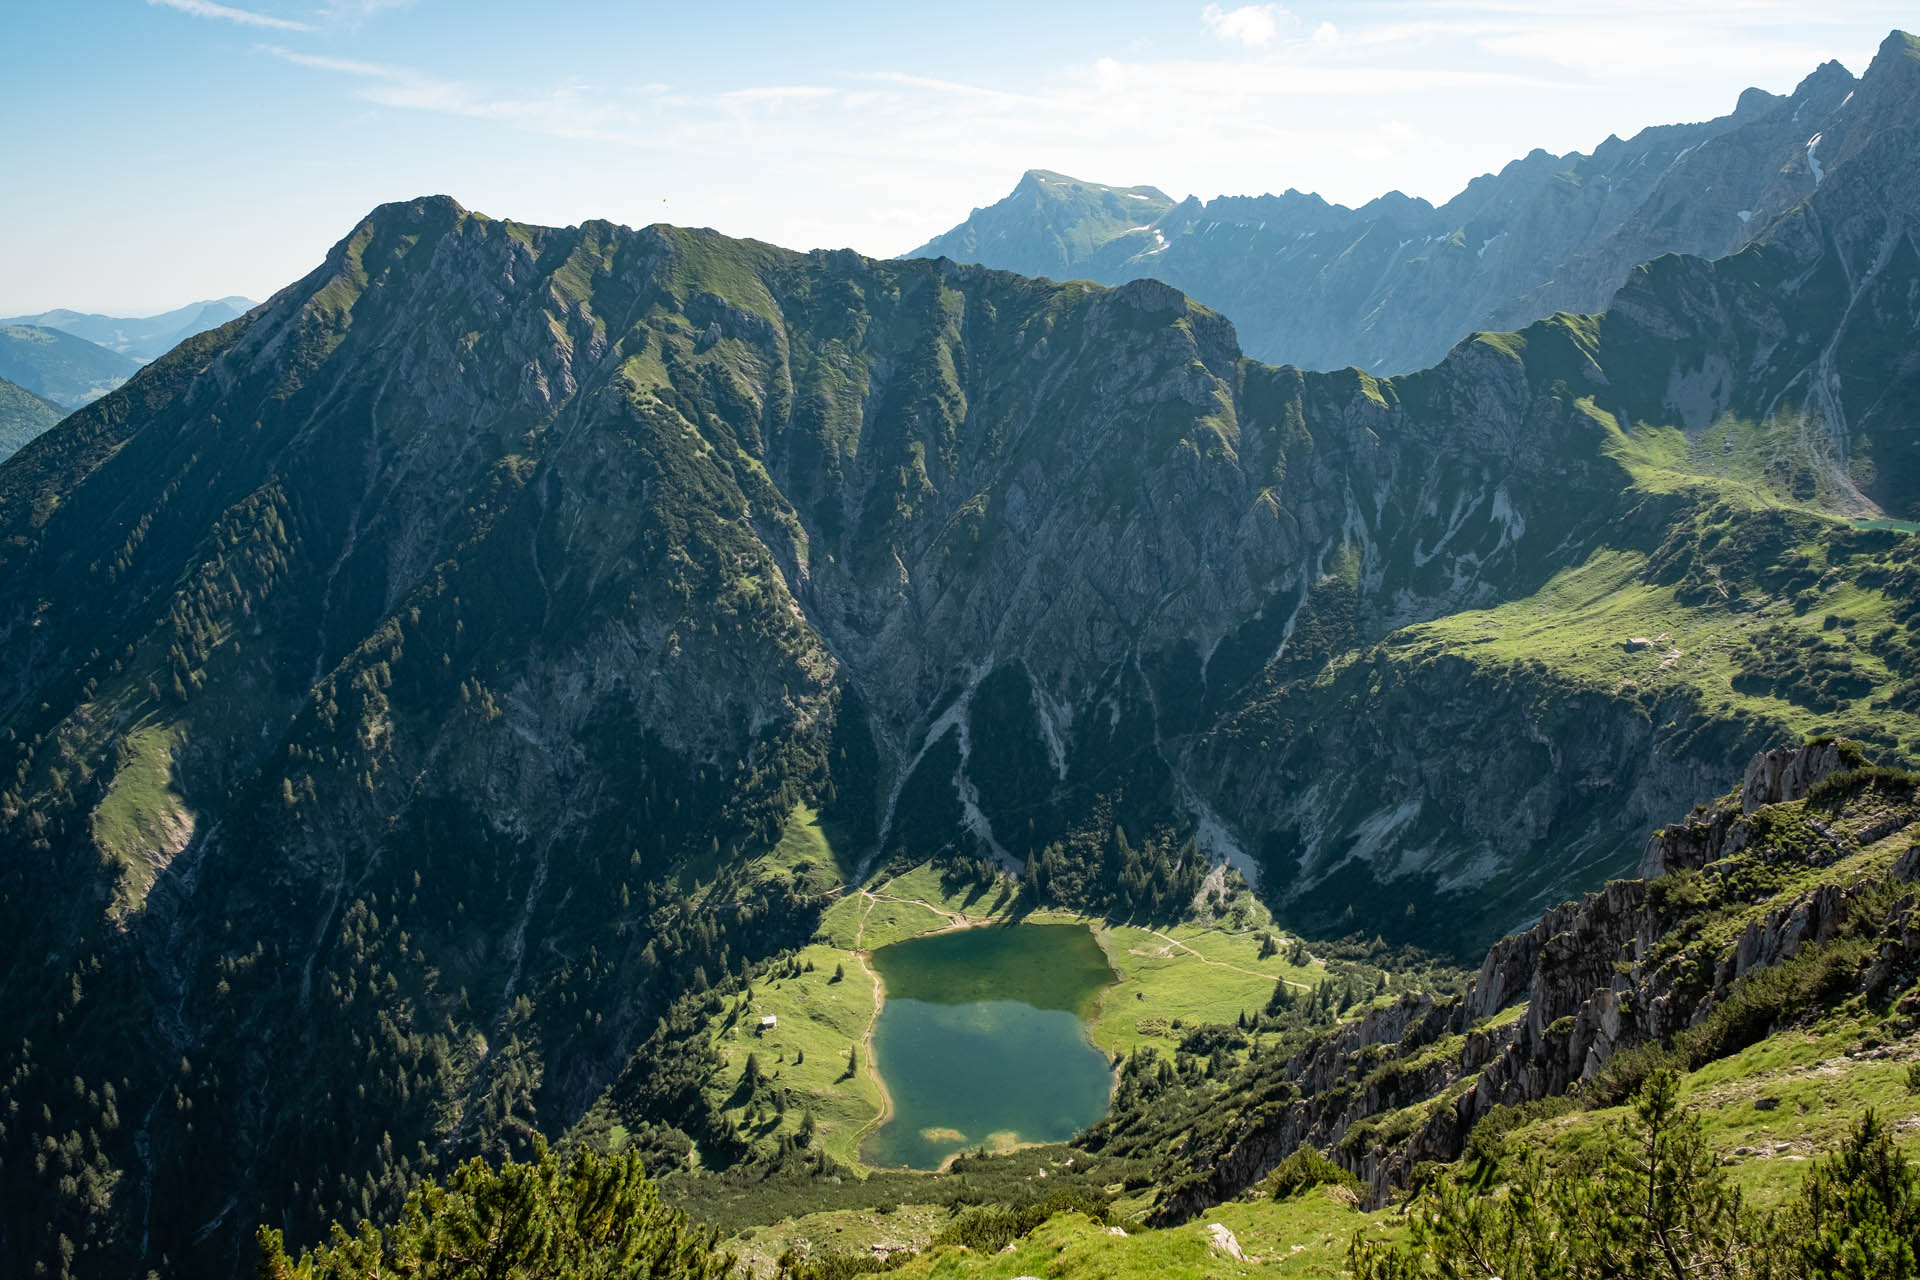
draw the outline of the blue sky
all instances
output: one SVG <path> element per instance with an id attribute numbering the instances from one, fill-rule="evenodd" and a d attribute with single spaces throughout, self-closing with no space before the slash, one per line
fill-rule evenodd
<path id="1" fill-rule="evenodd" d="M 550 0 L 0 0 L 0 173 L 0 316 L 62 306 L 132 315 L 235 292 L 262 298 L 302 274 L 375 203 L 442 191 L 487 214 L 543 223 L 674 221 L 799 247 L 850 246 L 876 256 L 904 252 L 1004 194 L 1028 166 L 1204 197 L 1299 188 L 1355 204 L 1393 187 L 1440 202 L 1472 178 L 1536 147 L 1587 150 L 1609 134 L 1726 113 L 1747 84 L 1783 93 L 1828 57 L 1859 73 L 1889 28 L 1920 25 L 1898 5 L 1778 0 L 1529 4 L 1508 0 L 1376 0 L 1346 3 L 806 4 L 719 0 L 703 5 Z"/>

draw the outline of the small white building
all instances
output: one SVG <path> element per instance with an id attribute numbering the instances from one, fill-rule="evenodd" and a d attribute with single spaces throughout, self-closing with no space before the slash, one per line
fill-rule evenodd
<path id="1" fill-rule="evenodd" d="M 772 1015 L 762 1016 L 759 1022 L 759 1031 L 762 1033 L 776 1028 L 778 1024 L 777 1016 Z"/>

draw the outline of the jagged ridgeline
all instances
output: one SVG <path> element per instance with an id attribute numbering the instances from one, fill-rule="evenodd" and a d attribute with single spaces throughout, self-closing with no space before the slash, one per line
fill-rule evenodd
<path id="1" fill-rule="evenodd" d="M 1435 369 L 1396 380 L 1271 368 L 1242 357 L 1228 322 L 1163 284 L 1059 285 L 946 263 L 798 253 L 678 228 L 539 228 L 491 220 L 439 198 L 382 207 L 264 308 L 182 345 L 0 466 L 0 1024 L 7 1026 L 0 1258 L 12 1268 L 71 1255 L 76 1273 L 243 1272 L 255 1221 L 312 1240 L 328 1220 L 395 1203 L 411 1176 L 468 1153 L 516 1154 L 573 1123 L 618 1075 L 676 995 L 808 939 L 829 891 L 868 862 L 938 856 L 1040 861 L 1090 903 L 1187 884 L 1183 840 L 1251 869 L 1286 922 L 1468 948 L 1633 860 L 1647 825 L 1725 787 L 1750 747 L 1811 731 L 1847 731 L 1896 762 L 1920 748 L 1915 570 L 1915 292 L 1913 131 L 1884 130 L 1834 145 L 1814 195 L 1729 260 L 1662 259 L 1636 272 L 1610 311 L 1467 340 Z M 1912 57 L 1896 49 L 1885 84 L 1912 85 Z"/>
<path id="2" fill-rule="evenodd" d="M 1553 908 L 1529 929 L 1495 943 L 1462 996 L 1443 1000 L 1416 993 L 1377 1007 L 1291 1054 L 1261 1057 L 1227 1080 L 1170 1088 L 1154 1079 L 1151 1058 L 1127 1065 L 1114 1114 L 1082 1141 L 1095 1152 L 1159 1158 L 1157 1221 L 1180 1222 L 1267 1179 L 1295 1150 L 1324 1150 L 1359 1180 L 1373 1205 L 1430 1176 L 1433 1162 L 1494 1158 L 1505 1134 L 1555 1116 L 1619 1105 L 1657 1069 L 1685 1072 L 1701 1108 L 1724 1107 L 1730 1131 L 1772 1132 L 1765 1120 L 1743 1114 L 1749 1099 L 1772 1093 L 1752 1110 L 1767 1112 L 1815 1075 L 1827 1113 L 1776 1116 L 1780 1146 L 1766 1155 L 1805 1154 L 1828 1126 L 1875 1104 L 1897 1116 L 1910 1110 L 1905 1041 L 1920 1022 L 1920 851 L 1915 842 L 1917 775 L 1869 764 L 1855 743 L 1820 741 L 1755 757 L 1736 791 L 1653 833 L 1638 877 Z M 1763 1053 L 1729 1064 L 1780 1031 L 1774 1062 Z M 1531 1135 L 1553 1145 L 1549 1125 Z"/>
<path id="3" fill-rule="evenodd" d="M 1737 250 L 1822 184 L 1834 158 L 1861 135 L 1915 124 L 1915 104 L 1898 66 L 1908 38 L 1897 32 L 1862 78 L 1831 61 L 1811 72 L 1789 96 L 1749 88 L 1726 116 L 1700 123 L 1657 125 L 1626 139 L 1610 136 L 1589 154 L 1535 151 L 1473 181 L 1439 208 L 1395 190 L 1354 209 L 1290 189 L 1283 194 L 1174 201 L 1153 187 L 1115 188 L 1044 170 L 1029 171 L 1009 195 L 913 252 L 1039 275 L 1118 283 L 1145 275 L 1166 281 L 1235 319 L 1247 351 L 1261 359 L 1323 369 L 1354 365 L 1382 374 L 1430 366 L 1473 329 L 1517 327 L 1558 311 L 1599 311 L 1638 264 L 1675 251 L 1714 259 Z"/>

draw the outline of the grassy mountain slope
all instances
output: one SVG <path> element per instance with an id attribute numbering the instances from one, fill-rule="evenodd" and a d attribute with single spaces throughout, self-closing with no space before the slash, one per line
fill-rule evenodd
<path id="1" fill-rule="evenodd" d="M 0 326 L 0 376 L 41 397 L 69 409 L 89 403 L 124 383 L 140 366 L 138 361 L 52 328 L 7 324 Z"/>
<path id="2" fill-rule="evenodd" d="M 0 461 L 14 453 L 66 414 L 64 409 L 16 384 L 0 378 Z"/>

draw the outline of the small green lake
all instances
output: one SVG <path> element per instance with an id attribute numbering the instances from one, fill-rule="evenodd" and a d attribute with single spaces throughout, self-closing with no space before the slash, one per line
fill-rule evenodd
<path id="1" fill-rule="evenodd" d="M 1117 978 L 1086 926 L 1021 924 L 964 929 L 896 943 L 872 952 L 871 962 L 883 981 L 886 997 L 873 1034 L 873 1060 L 893 1102 L 891 1117 L 864 1142 L 861 1157 L 874 1166 L 936 1169 L 948 1156 L 984 1145 L 1065 1141 L 1102 1118 L 1109 1106 L 1112 1076 L 1106 1057 L 1089 1042 L 1083 1020 L 1098 993 Z"/>

